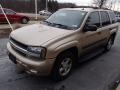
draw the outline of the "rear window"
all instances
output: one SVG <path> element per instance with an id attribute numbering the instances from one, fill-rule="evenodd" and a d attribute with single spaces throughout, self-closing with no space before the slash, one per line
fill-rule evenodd
<path id="1" fill-rule="evenodd" d="M 6 9 L 5 12 L 7 14 L 14 14 L 16 13 L 12 10 Z"/>
<path id="2" fill-rule="evenodd" d="M 2 14 L 2 10 L 0 8 L 0 14 Z"/>
<path id="3" fill-rule="evenodd" d="M 109 12 L 112 24 L 113 23 L 117 22 L 116 21 L 115 15 L 114 12 L 110 11 L 112 12 Z"/>
<path id="4" fill-rule="evenodd" d="M 101 11 L 100 14 L 101 12 L 101 16 L 102 26 L 110 25 L 109 24 L 111 23 L 110 20 L 108 13 L 105 11 Z"/>

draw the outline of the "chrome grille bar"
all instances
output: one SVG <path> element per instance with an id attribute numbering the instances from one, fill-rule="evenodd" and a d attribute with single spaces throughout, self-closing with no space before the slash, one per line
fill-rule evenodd
<path id="1" fill-rule="evenodd" d="M 28 51 L 22 48 L 15 44 L 11 41 L 9 41 L 12 46 L 13 47 L 17 50 L 25 54 L 28 54 Z"/>

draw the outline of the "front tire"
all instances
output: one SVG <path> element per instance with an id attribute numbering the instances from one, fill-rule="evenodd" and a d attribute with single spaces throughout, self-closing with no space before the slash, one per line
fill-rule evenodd
<path id="1" fill-rule="evenodd" d="M 63 80 L 69 76 L 73 67 L 73 63 L 75 58 L 74 59 L 74 55 L 70 52 L 69 51 L 65 52 L 59 55 L 56 60 L 52 73 L 52 79 L 55 81 L 59 81 Z"/>

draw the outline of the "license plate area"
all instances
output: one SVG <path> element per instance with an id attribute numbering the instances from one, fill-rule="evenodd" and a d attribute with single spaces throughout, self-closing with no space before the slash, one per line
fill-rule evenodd
<path id="1" fill-rule="evenodd" d="M 14 56 L 10 53 L 9 54 L 9 58 L 13 63 L 17 64 L 16 57 Z"/>

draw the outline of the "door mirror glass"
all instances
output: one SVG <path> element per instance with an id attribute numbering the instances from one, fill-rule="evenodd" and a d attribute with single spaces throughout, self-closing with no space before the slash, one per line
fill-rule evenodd
<path id="1" fill-rule="evenodd" d="M 84 32 L 91 31 L 96 31 L 97 30 L 97 26 L 95 25 L 86 25 L 83 30 Z"/>

